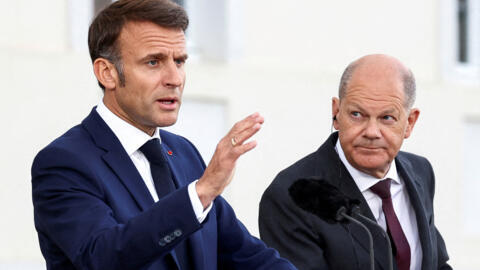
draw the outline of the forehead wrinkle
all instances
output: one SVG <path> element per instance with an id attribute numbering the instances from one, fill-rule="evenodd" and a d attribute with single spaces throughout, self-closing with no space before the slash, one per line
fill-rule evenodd
<path id="1" fill-rule="evenodd" d="M 374 102 L 376 103 L 369 102 L 362 104 L 361 102 L 351 101 L 346 104 L 347 107 L 352 107 L 367 111 L 368 110 L 374 108 L 380 108 L 379 110 L 384 113 L 390 112 L 394 112 L 398 111 L 398 104 L 392 103 L 381 104 L 380 102 Z"/>
<path id="2" fill-rule="evenodd" d="M 182 30 L 171 29 L 162 27 L 149 22 L 128 22 L 124 27 L 120 35 L 120 40 L 122 40 L 122 43 L 130 43 L 135 50 L 142 47 L 166 47 L 169 49 L 175 49 L 178 51 L 183 51 L 186 47 L 185 40 L 185 36 Z M 159 29 L 165 30 L 167 34 L 160 32 Z"/>
<path id="3" fill-rule="evenodd" d="M 388 91 L 386 92 L 383 90 L 368 89 L 368 86 L 361 85 L 357 85 L 349 88 L 344 98 L 345 99 L 349 98 L 352 99 L 356 99 L 363 100 L 361 99 L 369 100 L 375 102 L 393 102 L 391 103 L 399 102 L 403 104 L 403 91 L 399 93 L 395 93 L 398 91 Z"/>
<path id="4" fill-rule="evenodd" d="M 186 48 L 184 39 L 174 39 L 170 37 L 164 36 L 158 36 L 158 34 L 157 33 L 154 37 L 153 35 L 147 36 L 142 36 L 135 39 L 135 43 L 138 44 L 137 48 L 145 47 L 146 48 L 155 48 L 159 47 L 163 48 L 172 49 L 179 52 L 183 51 Z"/>
<path id="5" fill-rule="evenodd" d="M 345 106 L 350 107 L 355 107 L 361 110 L 370 112 L 375 111 L 379 111 L 382 113 L 397 112 L 401 111 L 402 106 L 401 99 L 395 98 L 394 100 L 390 99 L 380 99 L 374 96 L 368 97 L 364 96 L 360 97 L 355 95 L 350 96 L 346 95 L 348 96 L 344 97 Z"/>
<path id="6" fill-rule="evenodd" d="M 172 37 L 173 36 L 159 35 L 156 31 L 155 33 L 149 34 L 144 35 L 138 38 L 138 41 L 148 44 L 149 43 L 158 43 L 167 44 L 171 46 L 181 46 L 183 47 L 185 43 L 185 39 L 183 35 L 179 35 Z"/>

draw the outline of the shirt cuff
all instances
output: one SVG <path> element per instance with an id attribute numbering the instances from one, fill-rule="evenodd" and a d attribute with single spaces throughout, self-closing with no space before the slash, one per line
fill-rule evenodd
<path id="1" fill-rule="evenodd" d="M 191 203 L 195 214 L 199 223 L 201 223 L 204 221 L 212 207 L 212 203 L 204 210 L 201 202 L 197 192 L 196 191 L 196 184 L 198 181 L 198 179 L 188 185 L 188 192 Z"/>

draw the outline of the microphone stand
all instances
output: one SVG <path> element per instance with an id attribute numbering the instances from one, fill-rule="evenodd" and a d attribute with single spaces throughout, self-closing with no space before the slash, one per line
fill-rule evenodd
<path id="1" fill-rule="evenodd" d="M 337 217 L 335 218 L 339 221 L 340 221 L 344 218 L 358 225 L 364 229 L 367 234 L 369 241 L 369 246 L 370 264 L 370 268 L 371 270 L 375 270 L 374 261 L 374 253 L 373 242 L 373 238 L 370 231 L 369 230 L 365 225 L 356 219 L 346 213 L 346 208 L 342 206 L 337 212 Z M 391 257 L 391 253 L 390 251 L 390 255 Z"/>
<path id="2" fill-rule="evenodd" d="M 316 179 L 310 178 L 306 179 L 300 179 L 290 186 L 289 191 L 290 195 L 296 204 L 302 209 L 328 221 L 339 222 L 346 220 L 350 221 L 363 228 L 367 234 L 369 241 L 370 269 L 374 270 L 375 268 L 373 242 L 373 238 L 369 229 L 361 222 L 356 218 L 359 218 L 368 223 L 380 229 L 384 237 L 387 241 L 389 270 L 393 270 L 392 246 L 388 235 L 383 228 L 369 218 L 362 215 L 359 207 L 351 204 L 357 204 L 360 202 L 355 202 L 348 198 L 335 187 L 328 183 L 324 180 L 315 178 Z M 305 204 L 306 199 L 308 201 L 312 196 L 316 196 L 319 194 L 325 194 L 319 198 L 325 198 L 319 201 L 315 200 L 314 203 Z M 329 206 L 331 210 L 327 208 L 328 212 L 315 211 L 316 208 L 322 208 L 323 204 Z M 345 205 L 345 200 L 351 202 L 346 204 Z M 312 189 L 317 192 L 312 193 Z"/>
<path id="3" fill-rule="evenodd" d="M 388 255 L 389 270 L 393 270 L 393 263 L 392 248 L 390 239 L 387 233 L 378 223 L 373 221 L 369 218 L 361 214 L 358 206 L 357 206 L 352 209 L 352 213 L 359 217 L 364 221 L 378 228 L 379 228 L 382 233 L 382 234 L 387 241 Z"/>

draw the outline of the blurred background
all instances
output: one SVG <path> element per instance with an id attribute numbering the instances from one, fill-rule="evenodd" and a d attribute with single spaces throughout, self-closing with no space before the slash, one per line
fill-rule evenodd
<path id="1" fill-rule="evenodd" d="M 178 123 L 170 129 L 192 139 L 208 162 L 218 141 L 235 122 L 255 111 L 265 115 L 266 123 L 256 138 L 259 146 L 239 161 L 235 178 L 224 194 L 251 233 L 258 236 L 258 206 L 262 193 L 278 172 L 319 147 L 331 132 L 331 97 L 336 96 L 341 73 L 350 62 L 366 54 L 385 53 L 397 57 L 412 69 L 417 79 L 417 106 L 422 112 L 411 137 L 403 144 L 403 149 L 425 156 L 431 161 L 437 177 L 435 204 L 437 226 L 444 236 L 454 269 L 464 270 L 480 269 L 480 216 L 476 196 L 480 195 L 480 34 L 480 0 L 364 0 L 327 1 L 323 0 L 183 0 L 178 2 L 186 7 L 192 21 L 187 34 L 189 55 L 184 101 Z M 45 269 L 33 222 L 33 210 L 31 200 L 30 166 L 37 152 L 72 126 L 80 122 L 101 99 L 102 93 L 94 78 L 86 42 L 87 31 L 91 18 L 111 0 L 0 0 L 0 114 L 2 125 L 0 136 L 0 163 L 2 173 L 0 193 L 0 269 Z"/>

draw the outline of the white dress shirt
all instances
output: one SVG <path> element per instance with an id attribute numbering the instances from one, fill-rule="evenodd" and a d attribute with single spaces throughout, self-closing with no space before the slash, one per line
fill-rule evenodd
<path id="1" fill-rule="evenodd" d="M 369 206 L 378 224 L 386 231 L 387 226 L 385 216 L 382 209 L 382 202 L 381 198 L 370 190 L 371 187 L 380 181 L 388 178 L 392 179 L 390 188 L 393 206 L 396 215 L 409 244 L 411 252 L 411 257 L 410 270 L 420 270 L 423 256 L 422 250 L 420 242 L 415 212 L 412 206 L 403 180 L 398 173 L 395 162 L 392 162 L 389 170 L 384 178 L 379 179 L 364 173 L 358 170 L 351 165 L 346 158 L 339 140 L 337 140 L 336 149 L 341 160 L 354 180 Z"/>
<path id="2" fill-rule="evenodd" d="M 97 112 L 117 137 L 134 164 L 142 178 L 152 197 L 156 203 L 159 199 L 155 189 L 149 163 L 147 159 L 139 149 L 143 144 L 152 139 L 157 138 L 161 141 L 159 130 L 159 128 L 156 129 L 154 135 L 150 136 L 144 132 L 128 123 L 116 115 L 107 108 L 101 100 L 96 109 Z M 188 192 L 191 203 L 198 221 L 201 224 L 208 214 L 212 206 L 211 203 L 205 211 L 201 202 L 195 188 L 197 180 L 189 184 L 188 188 Z"/>

